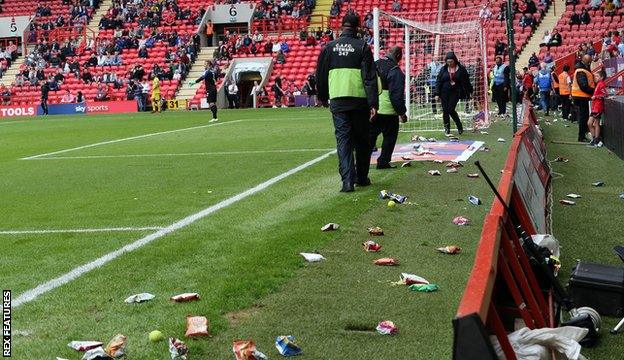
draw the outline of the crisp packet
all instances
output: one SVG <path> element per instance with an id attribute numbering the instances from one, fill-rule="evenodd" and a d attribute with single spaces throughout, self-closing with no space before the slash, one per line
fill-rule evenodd
<path id="1" fill-rule="evenodd" d="M 172 360 L 186 360 L 189 353 L 189 350 L 186 344 L 182 341 L 176 338 L 169 338 L 169 352 Z"/>
<path id="2" fill-rule="evenodd" d="M 581 198 L 582 196 L 578 194 L 570 193 L 572 194 L 567 194 L 566 197 L 576 199 Z"/>
<path id="3" fill-rule="evenodd" d="M 256 345 L 254 341 L 248 340 L 240 340 L 235 342 L 234 340 L 232 350 L 234 352 L 236 360 L 268 360 L 267 356 L 256 349 Z"/>
<path id="4" fill-rule="evenodd" d="M 437 159 L 432 161 L 437 164 L 441 164 L 445 161 Z"/>
<path id="5" fill-rule="evenodd" d="M 399 283 L 407 285 L 420 284 L 429 284 L 429 281 L 424 278 L 414 274 L 405 273 L 401 273 L 400 279 Z"/>
<path id="6" fill-rule="evenodd" d="M 620 199 L 624 199 L 624 193 L 621 193 L 619 196 Z"/>
<path id="7" fill-rule="evenodd" d="M 410 290 L 414 291 L 423 292 L 433 292 L 438 290 L 438 286 L 435 284 L 414 284 L 409 286 L 408 286 Z"/>
<path id="8" fill-rule="evenodd" d="M 376 265 L 383 266 L 394 266 L 398 265 L 398 261 L 396 259 L 392 258 L 381 258 L 374 261 L 375 266 Z"/>
<path id="9" fill-rule="evenodd" d="M 419 135 L 413 135 L 411 138 L 411 142 L 424 142 L 428 141 L 427 138 Z"/>
<path id="10" fill-rule="evenodd" d="M 412 160 L 414 159 L 408 156 L 401 156 L 402 160 L 406 160 L 407 161 Z"/>
<path id="11" fill-rule="evenodd" d="M 503 138 L 499 138 L 498 137 L 497 142 L 505 142 L 507 141 Z"/>
<path id="12" fill-rule="evenodd" d="M 597 181 L 591 184 L 595 187 L 602 187 L 606 184 L 602 181 Z"/>
<path id="13" fill-rule="evenodd" d="M 452 162 L 448 162 L 445 166 L 448 168 L 456 168 L 463 167 L 463 164 L 459 163 L 461 162 L 450 161 Z"/>
<path id="14" fill-rule="evenodd" d="M 468 176 L 466 177 L 471 178 L 479 178 L 479 174 L 477 173 L 470 173 L 466 175 Z"/>
<path id="15" fill-rule="evenodd" d="M 566 205 L 575 205 L 576 203 L 576 202 L 569 200 L 563 200 L 563 199 L 559 201 L 561 203 L 559 204 Z"/>
<path id="16" fill-rule="evenodd" d="M 448 173 L 458 173 L 458 169 L 456 168 L 450 168 L 445 171 Z"/>
<path id="17" fill-rule="evenodd" d="M 291 335 L 286 336 L 278 336 L 275 341 L 275 345 L 277 349 L 280 354 L 287 357 L 292 356 L 300 355 L 302 351 L 300 347 L 295 343 L 295 338 Z"/>
<path id="18" fill-rule="evenodd" d="M 470 224 L 470 220 L 462 216 L 458 216 L 454 218 L 452 222 L 456 225 L 461 226 L 471 225 Z"/>
<path id="19" fill-rule="evenodd" d="M 386 190 L 381 190 L 379 196 L 380 199 L 389 199 L 397 203 L 401 204 L 405 202 L 407 198 L 406 196 L 395 194 Z"/>
<path id="20" fill-rule="evenodd" d="M 440 176 L 441 174 L 439 170 L 429 170 L 428 173 L 429 175 L 434 176 Z"/>
<path id="21" fill-rule="evenodd" d="M 69 343 L 68 342 L 68 346 L 77 351 L 81 351 L 81 352 L 103 346 L 103 342 L 95 341 L 73 341 Z"/>
<path id="22" fill-rule="evenodd" d="M 394 334 L 398 332 L 398 329 L 392 321 L 391 321 L 385 320 L 387 321 L 382 321 L 377 325 L 376 330 L 379 334 L 384 335 L 390 335 Z"/>
<path id="23" fill-rule="evenodd" d="M 558 157 L 553 161 L 556 162 L 562 162 L 566 163 L 570 160 L 564 157 Z"/>
<path id="24" fill-rule="evenodd" d="M 384 234 L 383 230 L 379 227 L 369 227 L 367 230 L 370 235 L 375 236 L 383 236 Z"/>
<path id="25" fill-rule="evenodd" d="M 409 161 L 405 161 L 407 162 L 404 162 L 401 164 L 401 168 L 410 167 L 412 166 L 412 163 Z"/>
<path id="26" fill-rule="evenodd" d="M 184 293 L 176 295 L 175 295 L 170 298 L 171 301 L 180 302 L 186 302 L 195 301 L 200 299 L 200 295 L 197 293 Z"/>
<path id="27" fill-rule="evenodd" d="M 458 142 L 460 141 L 459 138 L 455 137 L 453 137 L 449 138 L 449 141 L 452 142 Z"/>
<path id="28" fill-rule="evenodd" d="M 326 259 L 321 255 L 316 253 L 300 253 L 300 255 L 304 257 L 304 259 L 308 262 L 319 262 Z"/>
<path id="29" fill-rule="evenodd" d="M 370 252 L 377 252 L 381 250 L 382 246 L 379 244 L 371 240 L 369 240 L 362 243 L 363 246 L 365 251 Z"/>
<path id="30" fill-rule="evenodd" d="M 431 142 L 437 142 L 437 139 L 432 137 L 426 139 L 428 140 L 426 141 Z"/>
<path id="31" fill-rule="evenodd" d="M 449 254 L 456 254 L 460 252 L 461 250 L 461 248 L 459 246 L 455 245 L 451 245 L 443 247 L 442 247 L 435 249 L 438 251 L 442 253 Z"/>
<path id="32" fill-rule="evenodd" d="M 470 195 L 469 197 L 468 195 L 468 200 L 471 204 L 476 205 L 481 205 L 481 203 L 482 203 L 480 199 L 474 196 Z"/>
<path id="33" fill-rule="evenodd" d="M 339 228 L 339 224 L 333 223 L 329 223 L 325 225 L 320 229 L 322 230 L 320 231 L 324 231 L 323 232 L 336 230 Z"/>
<path id="34" fill-rule="evenodd" d="M 115 359 L 108 354 L 107 354 L 104 349 L 100 346 L 101 347 L 94 348 L 89 350 L 83 355 L 82 360 L 111 360 Z"/>
<path id="35" fill-rule="evenodd" d="M 148 301 L 153 299 L 156 297 L 152 294 L 148 293 L 139 293 L 141 294 L 136 294 L 129 297 L 124 300 L 125 303 L 139 303 Z"/>
<path id="36" fill-rule="evenodd" d="M 479 151 L 488 152 L 490 151 L 489 147 L 484 146 L 480 148 Z"/>
<path id="37" fill-rule="evenodd" d="M 200 337 L 209 336 L 208 325 L 208 319 L 203 316 L 187 316 L 186 321 L 186 330 L 185 337 Z"/>
<path id="38" fill-rule="evenodd" d="M 127 337 L 122 334 L 117 334 L 110 340 L 105 349 L 106 353 L 110 355 L 111 357 L 116 358 L 120 357 L 125 355 L 125 349 Z"/>

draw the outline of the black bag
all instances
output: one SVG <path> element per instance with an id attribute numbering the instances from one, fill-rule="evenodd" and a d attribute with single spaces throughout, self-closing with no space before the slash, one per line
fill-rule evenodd
<path id="1" fill-rule="evenodd" d="M 586 306 L 592 307 L 602 315 L 615 316 L 619 317 L 624 315 L 624 267 L 579 261 L 573 269 L 568 285 L 570 296 L 574 303 L 577 307 Z"/>

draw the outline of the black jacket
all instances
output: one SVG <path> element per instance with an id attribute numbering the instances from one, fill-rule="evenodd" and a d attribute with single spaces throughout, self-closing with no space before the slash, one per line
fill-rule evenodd
<path id="1" fill-rule="evenodd" d="M 455 74 L 455 84 L 451 86 L 450 77 L 448 70 L 448 65 L 444 65 L 437 76 L 436 85 L 434 96 L 440 96 L 444 92 L 458 92 L 458 97 L 461 99 L 466 99 L 472 94 L 473 90 L 472 84 L 470 82 L 469 74 L 464 66 L 458 63 L 458 68 Z"/>
<path id="2" fill-rule="evenodd" d="M 329 101 L 329 83 L 328 79 L 330 70 L 341 68 L 359 68 L 361 72 L 361 76 L 366 95 L 366 99 L 353 97 L 346 97 L 331 99 L 331 111 L 341 111 L 358 110 L 364 108 L 378 108 L 378 89 L 376 68 L 373 59 L 372 51 L 366 42 L 358 38 L 353 30 L 347 30 L 342 33 L 338 39 L 330 42 L 323 48 L 319 56 L 316 75 L 317 83 L 318 97 L 320 101 L 325 102 Z M 338 56 L 338 52 L 333 50 L 339 44 L 349 44 L 356 50 L 358 55 L 350 56 Z"/>
<path id="3" fill-rule="evenodd" d="M 407 111 L 405 104 L 405 76 L 395 60 L 389 57 L 384 57 L 376 62 L 377 71 L 382 81 L 382 87 L 386 86 L 387 88 L 392 106 L 398 115 L 404 115 Z"/>

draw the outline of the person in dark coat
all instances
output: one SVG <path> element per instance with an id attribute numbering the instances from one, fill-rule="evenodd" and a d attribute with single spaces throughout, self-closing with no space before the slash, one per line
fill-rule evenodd
<path id="1" fill-rule="evenodd" d="M 506 105 L 509 100 L 510 80 L 510 70 L 508 66 L 503 63 L 501 56 L 496 56 L 496 63 L 493 69 L 492 90 L 492 100 L 498 105 L 498 116 L 506 116 Z"/>
<path id="2" fill-rule="evenodd" d="M 452 118 L 460 135 L 463 133 L 463 127 L 458 114 L 455 109 L 457 104 L 460 99 L 465 99 L 469 98 L 473 90 L 467 70 L 458 60 L 454 52 L 449 52 L 446 56 L 446 63 L 439 72 L 436 83 L 435 95 L 436 101 L 440 100 L 443 110 L 443 119 L 446 136 L 450 136 L 450 118 Z"/>
<path id="3" fill-rule="evenodd" d="M 50 86 L 48 81 L 44 81 L 42 86 L 41 89 L 41 106 L 44 115 L 48 115 L 48 103 L 47 105 L 49 90 L 50 92 Z"/>

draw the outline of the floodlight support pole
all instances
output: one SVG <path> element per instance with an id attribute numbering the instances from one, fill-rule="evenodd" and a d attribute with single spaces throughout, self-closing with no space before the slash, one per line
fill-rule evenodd
<path id="1" fill-rule="evenodd" d="M 380 32 L 379 23 L 379 19 L 380 15 L 378 6 L 373 9 L 373 49 L 374 60 L 377 61 L 380 57 L 380 49 L 379 36 Z"/>
<path id="2" fill-rule="evenodd" d="M 516 74 L 515 61 L 516 63 L 515 49 L 513 21 L 513 0 L 507 0 L 506 19 L 506 26 L 507 30 L 509 59 L 510 77 L 510 94 L 511 100 L 512 122 L 512 129 L 514 135 L 517 131 L 517 99 Z"/>
<path id="3" fill-rule="evenodd" d="M 411 66 L 410 51 L 411 53 L 410 44 L 410 30 L 408 26 L 404 25 L 404 56 L 403 56 L 405 63 L 405 79 L 406 77 L 405 86 L 405 103 L 407 111 L 406 115 L 409 120 L 410 117 L 411 89 L 410 85 L 411 73 Z"/>

